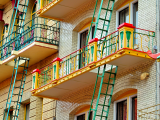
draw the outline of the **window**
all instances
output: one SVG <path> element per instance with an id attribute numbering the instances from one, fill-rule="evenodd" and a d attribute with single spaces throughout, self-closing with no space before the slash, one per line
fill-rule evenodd
<path id="1" fill-rule="evenodd" d="M 125 22 L 125 23 L 129 23 L 129 7 L 128 7 L 124 9 L 119 12 L 119 25 Z"/>
<path id="2" fill-rule="evenodd" d="M 86 30 L 81 33 L 80 34 L 80 48 L 82 48 L 86 46 L 87 45 L 87 41 L 88 31 L 89 33 L 88 29 Z M 80 53 L 81 51 L 79 63 L 79 68 L 82 68 L 85 64 L 85 60 L 86 62 L 85 57 L 85 52 L 84 54 L 85 49 L 85 48 L 80 51 Z M 93 39 L 94 32 L 95 30 L 95 26 L 93 26 L 91 32 L 91 39 Z"/>
<path id="3" fill-rule="evenodd" d="M 74 120 L 84 120 L 88 119 L 89 112 L 90 108 L 90 105 L 87 105 L 89 106 L 84 107 L 78 111 L 75 115 Z M 92 110 L 90 114 L 89 120 L 92 120 L 92 114 L 93 116 Z"/>
<path id="4" fill-rule="evenodd" d="M 85 120 L 85 114 L 83 114 L 78 116 L 77 115 L 77 120 Z"/>
<path id="5" fill-rule="evenodd" d="M 132 89 L 132 90 L 127 91 L 116 98 L 114 104 L 114 118 L 113 120 L 137 120 L 137 97 L 136 93 L 137 95 L 137 91 L 136 89 Z"/>
<path id="6" fill-rule="evenodd" d="M 132 100 L 132 120 L 137 120 L 137 97 L 133 97 Z"/>
<path id="7" fill-rule="evenodd" d="M 87 118 L 85 113 L 83 114 L 78 115 L 76 116 L 76 120 L 85 120 L 86 117 L 88 120 L 89 111 L 87 116 Z M 92 112 L 92 110 L 90 114 L 89 120 L 92 120 L 92 114 L 93 116 Z"/>
<path id="8" fill-rule="evenodd" d="M 36 11 L 36 3 L 35 3 L 32 9 L 31 15 L 31 19 L 32 21 L 31 25 L 32 27 L 35 23 Z"/>
<path id="9" fill-rule="evenodd" d="M 16 16 L 15 29 L 15 37 L 20 31 L 19 27 L 20 29 L 19 24 L 20 19 L 19 21 L 19 15 Z"/>
<path id="10" fill-rule="evenodd" d="M 128 98 L 127 99 L 116 103 L 116 120 L 127 120 L 127 116 L 130 118 L 132 119 L 130 120 L 137 120 L 137 95 L 136 97 L 132 97 Z M 127 105 L 128 107 L 131 106 L 131 108 L 129 108 L 129 112 L 131 113 L 131 117 L 128 116 L 129 114 L 127 112 Z M 126 104 L 130 102 L 128 102 L 126 101 L 133 101 L 129 104 L 132 104 L 130 105 Z"/>
<path id="11" fill-rule="evenodd" d="M 117 120 L 127 120 L 127 100 L 120 102 L 117 103 Z"/>
<path id="12" fill-rule="evenodd" d="M 25 116 L 25 120 L 29 120 L 30 107 L 30 104 L 27 104 L 25 109 L 26 111 Z"/>
<path id="13" fill-rule="evenodd" d="M 137 0 L 135 0 L 131 2 L 127 1 L 120 6 L 122 7 L 118 10 L 117 11 L 117 17 L 116 28 L 121 24 L 125 22 L 126 23 L 130 23 L 134 25 L 136 27 L 138 27 L 138 4 Z M 135 34 L 134 38 L 134 45 L 137 45 L 138 43 L 138 39 L 135 39 L 136 38 L 139 36 L 136 34 Z M 138 32 L 138 29 L 135 29 L 135 32 Z M 121 8 L 123 7 L 124 9 Z"/>

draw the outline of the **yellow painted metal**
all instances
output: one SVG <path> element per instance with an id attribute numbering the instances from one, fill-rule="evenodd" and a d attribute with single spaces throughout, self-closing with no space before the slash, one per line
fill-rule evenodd
<path id="1" fill-rule="evenodd" d="M 41 17 L 44 16 L 42 15 L 56 5 L 62 1 L 63 0 L 55 0 L 53 1 L 49 4 L 45 6 L 42 5 L 43 0 L 41 0 L 40 4 L 41 6 L 40 5 L 41 9 L 37 11 L 37 15 Z"/>
<path id="2" fill-rule="evenodd" d="M 124 26 L 125 27 L 120 28 L 119 31 L 120 40 L 119 41 L 119 49 L 124 48 L 128 48 L 127 45 L 127 36 L 126 32 L 128 31 L 132 32 L 131 33 L 130 37 L 131 35 L 129 42 L 129 48 L 132 49 L 133 49 L 133 36 L 132 38 L 133 34 L 134 28 L 132 28 Z M 123 33 L 123 43 L 121 43 L 121 35 L 120 34 L 123 30 L 124 35 Z M 123 46 L 122 47 L 122 45 L 123 45 Z"/>
<path id="3" fill-rule="evenodd" d="M 97 60 L 97 42 L 93 42 L 90 44 L 90 48 L 93 47 L 94 47 L 93 56 L 93 62 L 92 59 L 91 48 L 90 51 L 90 63 L 98 61 Z"/>
<path id="4" fill-rule="evenodd" d="M 42 92 L 52 88 L 61 84 L 67 81 L 68 81 L 73 78 L 83 74 L 87 72 L 105 64 L 107 64 L 112 61 L 117 59 L 125 55 L 127 55 L 139 57 L 148 59 L 153 60 L 146 52 L 141 52 L 129 49 L 122 49 L 116 52 L 116 53 L 106 57 L 94 62 L 93 64 L 93 62 L 82 68 L 71 73 L 56 80 L 36 90 L 33 90 L 31 91 L 34 96 L 35 94 L 35 96 Z M 57 63 L 58 65 L 58 62 Z"/>
<path id="5" fill-rule="evenodd" d="M 59 61 L 55 61 L 54 63 L 53 61 L 53 78 L 52 78 L 54 81 L 54 77 L 55 75 L 55 79 L 59 79 L 59 70 L 60 62 Z M 54 65 L 56 65 L 56 71 L 54 73 Z"/>
<path id="6" fill-rule="evenodd" d="M 37 89 L 39 87 L 37 83 L 38 83 L 39 73 L 38 72 L 34 72 L 32 75 L 32 82 L 34 78 L 35 76 L 35 84 L 33 81 L 32 84 L 32 88 Z"/>

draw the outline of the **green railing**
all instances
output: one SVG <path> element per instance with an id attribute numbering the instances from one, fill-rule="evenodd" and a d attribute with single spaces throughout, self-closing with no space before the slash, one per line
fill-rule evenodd
<path id="1" fill-rule="evenodd" d="M 62 78 L 78 70 L 87 66 L 88 65 L 96 59 L 96 61 L 100 60 L 110 55 L 123 48 L 126 48 L 133 49 L 141 51 L 146 52 L 149 50 L 153 51 L 153 46 L 156 45 L 155 36 L 155 32 L 137 28 L 133 28 L 135 29 L 131 32 L 126 31 L 126 38 L 124 38 L 124 36 L 125 34 L 123 30 L 123 34 L 122 36 L 121 31 L 118 30 L 104 37 L 99 39 L 97 43 L 96 41 L 96 47 L 91 44 L 88 45 L 64 57 L 59 61 L 59 65 L 58 67 L 59 71 L 57 71 L 58 73 L 58 78 Z M 55 79 L 54 75 L 55 69 L 53 63 L 51 64 L 45 68 L 41 69 L 41 74 L 39 74 L 38 84 L 39 83 L 38 87 L 44 86 L 45 85 L 52 81 L 52 83 Z M 94 55 L 96 54 L 96 58 L 94 58 Z M 126 47 L 124 46 L 126 43 Z M 95 54 L 94 52 L 95 50 L 96 52 Z M 123 41 L 126 40 L 126 42 Z"/>
<path id="2" fill-rule="evenodd" d="M 0 41 L 0 60 L 3 60 L 10 56 L 13 50 L 17 51 L 25 47 L 35 41 L 38 41 L 55 45 L 59 46 L 60 32 L 60 22 L 48 19 L 37 17 L 27 23 L 23 26 L 24 28 L 24 32 L 21 33 L 21 29 L 23 28 L 19 28 L 10 35 L 5 38 L 4 39 Z"/>

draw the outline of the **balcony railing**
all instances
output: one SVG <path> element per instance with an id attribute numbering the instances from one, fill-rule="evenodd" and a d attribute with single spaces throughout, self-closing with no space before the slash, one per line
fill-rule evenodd
<path id="1" fill-rule="evenodd" d="M 138 110 L 138 118 L 141 120 L 160 120 L 160 104 L 156 104 L 158 105 L 154 105 L 140 110 Z"/>
<path id="2" fill-rule="evenodd" d="M 133 49 L 141 51 L 146 52 L 149 50 L 153 51 L 153 46 L 156 45 L 155 40 L 155 32 L 142 29 L 138 28 L 133 28 L 134 27 L 133 25 L 131 31 L 127 29 L 121 28 L 118 30 L 102 38 L 98 39 L 94 39 L 89 42 L 89 45 L 86 46 L 66 56 L 61 59 L 55 60 L 48 66 L 47 67 L 40 70 L 40 74 L 38 76 L 38 88 L 43 86 L 57 79 L 62 78 L 65 76 L 77 71 L 78 70 L 84 68 L 92 63 L 100 60 L 115 53 L 119 50 L 125 48 Z"/>
<path id="3" fill-rule="evenodd" d="M 60 29 L 60 23 L 57 21 L 52 20 L 38 17 L 36 17 L 27 23 L 21 28 L 19 28 L 17 27 L 16 31 L 15 31 L 11 34 L 0 41 L 0 60 L 3 60 L 10 56 L 11 56 L 13 50 L 17 51 L 25 47 L 35 41 L 38 41 L 51 44 L 58 46 L 59 45 Z M 24 28 L 24 30 L 21 34 L 22 28 Z"/>
<path id="4" fill-rule="evenodd" d="M 48 5 L 54 1 L 58 1 L 56 0 L 41 0 L 41 5 L 40 3 L 41 7 L 39 8 L 42 8 Z"/>

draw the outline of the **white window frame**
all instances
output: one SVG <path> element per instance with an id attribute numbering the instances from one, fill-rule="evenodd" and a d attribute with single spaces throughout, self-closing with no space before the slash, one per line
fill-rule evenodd
<path id="1" fill-rule="evenodd" d="M 132 118 L 132 98 L 136 97 L 138 95 L 136 94 L 129 96 L 129 120 L 133 119 Z"/>
<path id="2" fill-rule="evenodd" d="M 116 120 L 117 111 L 116 107 L 117 109 L 117 103 L 120 102 L 127 100 L 127 97 L 124 98 L 116 101 L 114 101 L 114 109 L 113 116 L 113 120 Z"/>
<path id="3" fill-rule="evenodd" d="M 116 101 L 114 101 L 114 106 L 113 110 L 114 108 L 113 113 L 113 120 L 116 120 L 117 114 L 117 103 L 122 101 L 127 100 L 127 97 L 124 98 Z M 129 117 L 128 115 L 129 120 L 131 120 L 132 116 L 132 98 L 137 96 L 137 94 L 136 94 L 129 96 Z M 128 104 L 128 101 L 127 102 Z"/>
<path id="4" fill-rule="evenodd" d="M 122 7 L 116 11 L 116 30 L 118 28 L 119 24 L 119 12 L 124 9 L 127 8 L 128 6 L 130 10 L 129 9 L 130 13 L 129 12 L 130 16 L 130 23 L 133 24 L 133 4 L 139 1 L 137 0 L 135 0 L 131 2 L 131 6 L 129 7 L 129 4 L 126 5 Z"/>

